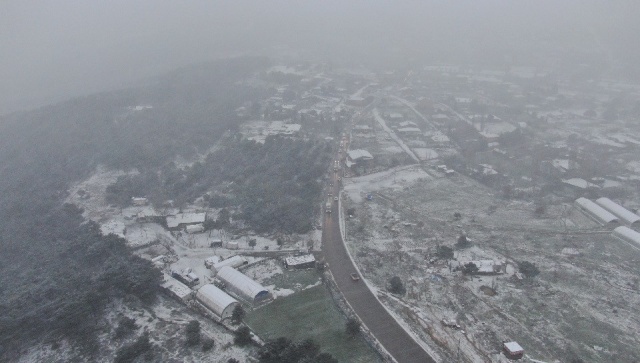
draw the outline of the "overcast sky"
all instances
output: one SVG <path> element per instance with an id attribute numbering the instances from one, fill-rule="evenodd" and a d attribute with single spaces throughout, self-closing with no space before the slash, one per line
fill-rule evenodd
<path id="1" fill-rule="evenodd" d="M 557 1 L 553 0 L 519 1 L 496 0 L 428 1 L 335 0 L 313 1 L 278 0 L 260 1 L 232 0 L 228 1 L 96 0 L 64 0 L 52 1 L 2 0 L 0 4 L 0 114 L 92 92 L 122 87 L 176 67 L 236 54 L 272 55 L 284 51 L 312 59 L 382 66 L 416 61 L 425 62 L 497 63 L 506 61 L 518 63 L 543 63 L 548 53 L 558 54 L 582 47 L 602 48 L 595 51 L 620 53 L 622 49 L 638 59 L 640 1 Z"/>

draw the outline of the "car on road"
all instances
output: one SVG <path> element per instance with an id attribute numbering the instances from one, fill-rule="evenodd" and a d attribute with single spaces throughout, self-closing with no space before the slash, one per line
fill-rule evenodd
<path id="1" fill-rule="evenodd" d="M 334 201 L 338 201 L 338 197 L 336 197 L 338 196 L 334 197 Z"/>
<path id="2" fill-rule="evenodd" d="M 355 273 L 351 273 L 350 276 L 353 281 L 359 281 L 360 279 L 359 275 L 358 274 L 354 272 Z"/>

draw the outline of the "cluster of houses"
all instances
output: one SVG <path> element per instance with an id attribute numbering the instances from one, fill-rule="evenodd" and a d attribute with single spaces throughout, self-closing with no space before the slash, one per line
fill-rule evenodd
<path id="1" fill-rule="evenodd" d="M 172 269 L 171 274 L 165 274 L 161 287 L 172 296 L 185 303 L 205 308 L 221 321 L 231 317 L 233 310 L 241 301 L 253 305 L 260 305 L 273 300 L 273 295 L 269 290 L 253 279 L 243 273 L 238 269 L 248 265 L 249 261 L 243 256 L 237 255 L 223 260 L 218 256 L 211 256 L 204 260 L 205 267 L 210 270 L 214 277 L 215 284 L 207 283 L 194 290 L 201 280 L 189 269 Z M 282 260 L 286 269 L 301 269 L 314 268 L 316 263 L 315 256 L 310 255 L 288 256 Z"/>

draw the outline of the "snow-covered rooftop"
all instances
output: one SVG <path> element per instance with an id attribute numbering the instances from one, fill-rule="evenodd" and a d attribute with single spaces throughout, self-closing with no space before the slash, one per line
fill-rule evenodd
<path id="1" fill-rule="evenodd" d="M 182 214 L 177 214 L 173 216 L 167 216 L 166 219 L 168 228 L 175 228 L 182 224 L 190 224 L 203 223 L 206 218 L 206 213 L 180 213 Z"/>
<path id="2" fill-rule="evenodd" d="M 268 290 L 260 284 L 233 268 L 228 266 L 223 266 L 218 272 L 218 277 L 226 283 L 231 286 L 242 295 L 252 300 L 263 294 L 268 294 Z"/>
<path id="3" fill-rule="evenodd" d="M 569 179 L 566 179 L 562 180 L 563 183 L 574 186 L 583 189 L 589 188 L 587 187 L 599 188 L 598 185 L 588 182 L 586 180 L 579 178 L 573 178 Z"/>
<path id="4" fill-rule="evenodd" d="M 634 213 L 630 211 L 606 197 L 603 197 L 596 200 L 595 202 L 599 205 L 619 218 L 628 224 L 632 224 L 636 223 L 640 221 L 640 217 Z"/>
<path id="5" fill-rule="evenodd" d="M 636 244 L 640 247 L 640 234 L 636 231 L 625 226 L 621 226 L 614 229 L 614 235 L 620 238 L 624 239 L 628 241 Z"/>
<path id="6" fill-rule="evenodd" d="M 187 298 L 192 292 L 192 290 L 181 282 L 166 274 L 164 274 L 164 281 L 160 286 L 170 291 L 178 297 L 178 298 L 183 299 Z"/>
<path id="7" fill-rule="evenodd" d="M 299 256 L 292 256 L 285 258 L 286 264 L 290 266 L 294 266 L 308 263 L 313 262 L 315 261 L 315 257 L 311 254 L 307 255 Z"/>
<path id="8" fill-rule="evenodd" d="M 607 223 L 618 222 L 619 218 L 612 214 L 600 206 L 588 199 L 581 197 L 574 202 L 579 206 L 601 222 L 606 224 Z"/>
<path id="9" fill-rule="evenodd" d="M 405 133 L 421 133 L 421 131 L 419 128 L 415 127 L 404 127 L 398 129 L 398 132 Z"/>
<path id="10" fill-rule="evenodd" d="M 522 352 L 525 350 L 516 342 L 514 341 L 512 342 L 508 342 L 504 343 L 504 347 L 511 353 L 515 353 Z"/>
<path id="11" fill-rule="evenodd" d="M 199 289 L 196 295 L 196 299 L 213 311 L 217 316 L 223 317 L 226 309 L 231 305 L 238 304 L 238 301 L 217 287 L 211 284 L 206 284 Z"/>
<path id="12" fill-rule="evenodd" d="M 356 161 L 360 159 L 366 160 L 371 159 L 373 159 L 373 157 L 368 151 L 360 149 L 356 149 L 354 150 L 350 150 L 346 152 L 351 160 Z"/>

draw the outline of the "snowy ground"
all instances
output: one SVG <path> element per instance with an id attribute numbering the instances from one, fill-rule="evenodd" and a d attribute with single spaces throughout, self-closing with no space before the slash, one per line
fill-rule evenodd
<path id="1" fill-rule="evenodd" d="M 181 304 L 162 295 L 156 304 L 149 308 L 130 303 L 124 304 L 121 300 L 114 303 L 109 307 L 110 313 L 99 323 L 105 325 L 99 337 L 100 343 L 100 351 L 90 361 L 95 362 L 112 362 L 117 350 L 124 345 L 132 343 L 144 332 L 148 332 L 153 348 L 155 361 L 178 363 L 179 362 L 206 362 L 226 363 L 230 358 L 234 358 L 241 362 L 246 361 L 253 348 L 240 348 L 234 345 L 232 333 L 204 316 L 186 308 Z M 68 344 L 63 341 L 58 348 L 54 350 L 48 345 L 38 345 L 22 356 L 20 362 L 48 362 L 57 363 L 68 362 L 75 355 L 70 352 Z M 209 338 L 214 340 L 214 346 L 209 352 L 203 352 L 201 346 L 187 347 L 185 343 L 186 338 L 185 330 L 187 323 L 191 320 L 197 320 L 201 323 L 201 338 Z M 133 318 L 138 327 L 130 336 L 120 339 L 114 339 L 113 334 L 121 317 Z"/>
<path id="2" fill-rule="evenodd" d="M 571 351 L 590 362 L 609 362 L 616 357 L 636 357 L 640 323 L 640 285 L 639 252 L 612 237 L 610 233 L 570 205 L 551 205 L 541 219 L 533 217 L 534 203 L 504 200 L 483 185 L 460 175 L 450 178 L 416 167 L 406 167 L 346 180 L 343 208 L 355 208 L 355 217 L 346 221 L 347 238 L 350 251 L 367 279 L 381 290 L 385 290 L 390 277 L 398 274 L 405 283 L 407 294 L 400 299 L 381 296 L 389 308 L 441 356 L 454 360 L 459 345 L 466 361 L 496 361 L 502 339 L 516 340 L 525 347 L 528 356 L 546 361 L 572 359 Z M 507 261 L 507 274 L 470 278 L 449 270 L 446 261 L 431 261 L 437 245 L 453 246 L 463 232 L 473 241 L 473 247 L 455 252 L 458 259 L 491 259 Z M 514 277 L 518 262 L 525 260 L 535 263 L 542 273 L 531 281 L 521 281 Z M 456 319 L 465 332 L 443 327 L 440 319 Z M 562 253 L 565 248 L 572 248 L 578 255 Z M 373 201 L 365 198 L 368 193 L 373 194 Z M 454 219 L 454 212 L 460 213 L 462 218 Z M 593 346 L 606 348 L 597 351 Z"/>

